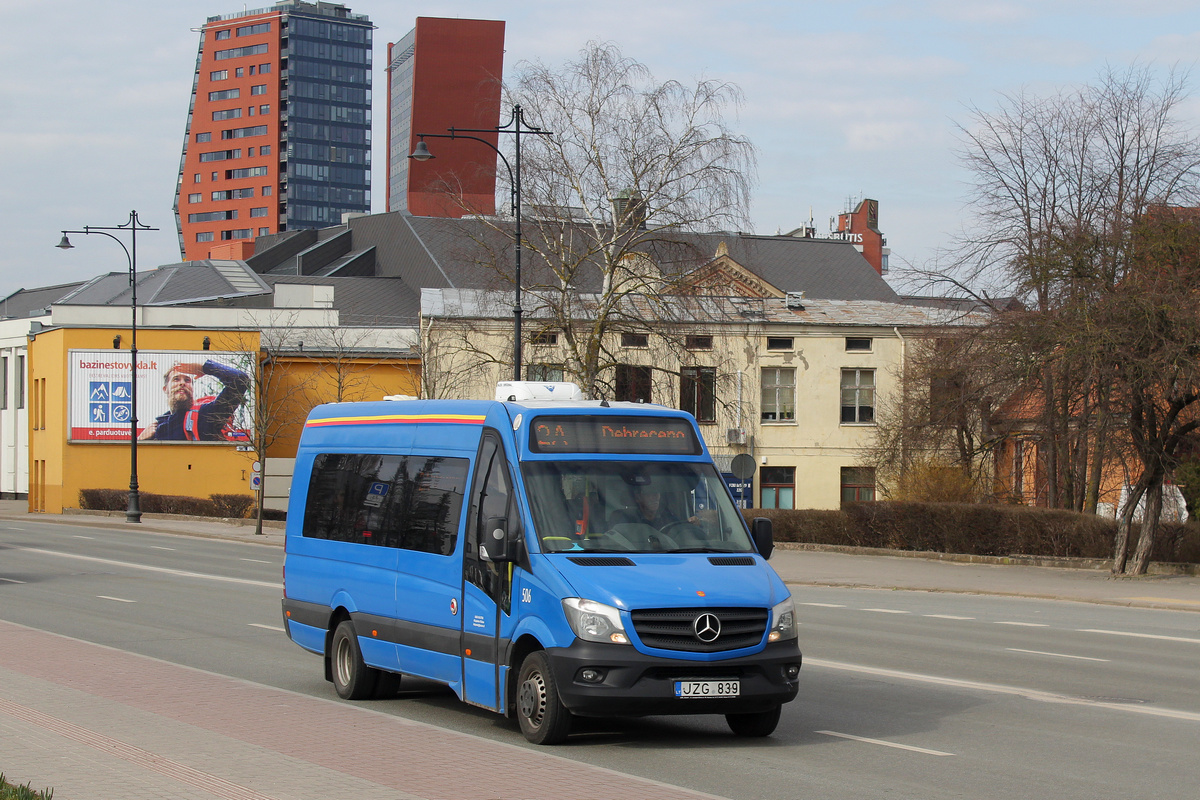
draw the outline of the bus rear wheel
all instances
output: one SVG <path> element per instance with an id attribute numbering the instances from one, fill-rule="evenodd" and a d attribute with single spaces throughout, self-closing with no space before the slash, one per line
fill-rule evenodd
<path id="1" fill-rule="evenodd" d="M 367 666 L 363 660 L 352 621 L 344 619 L 335 629 L 331 643 L 331 671 L 335 689 L 340 697 L 347 700 L 361 700 L 370 698 L 374 693 L 379 675 L 378 670 Z"/>
<path id="2" fill-rule="evenodd" d="M 518 719 L 521 730 L 527 740 L 535 744 L 556 744 L 562 742 L 569 734 L 572 718 L 570 711 L 561 703 L 556 683 L 547 657 L 543 651 L 537 651 L 528 655 L 522 663 L 518 676 L 517 687 L 517 703 Z"/>

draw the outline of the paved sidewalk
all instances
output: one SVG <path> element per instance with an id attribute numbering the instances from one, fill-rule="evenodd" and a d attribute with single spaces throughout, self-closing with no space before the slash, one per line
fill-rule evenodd
<path id="1" fill-rule="evenodd" d="M 201 671 L 0 621 L 0 766 L 10 781 L 54 788 L 55 800 L 213 800 L 331 800 L 338 797 L 366 800 L 699 800 L 712 796 L 568 760 L 551 752 L 488 740 L 381 713 L 366 707 L 298 694 Z"/>

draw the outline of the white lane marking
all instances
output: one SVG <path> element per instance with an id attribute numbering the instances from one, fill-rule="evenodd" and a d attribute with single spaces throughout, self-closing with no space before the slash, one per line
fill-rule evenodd
<path id="1" fill-rule="evenodd" d="M 1152 706 L 1113 703 L 1019 687 L 942 677 L 811 658 L 805 658 L 805 666 L 845 671 L 882 677 L 1021 697 L 1039 702 L 1077 705 L 1116 711 L 1195 722 L 1200 722 L 1200 713 Z"/>
<path id="2" fill-rule="evenodd" d="M 863 737 L 831 731 L 821 730 L 822 731 L 814 731 L 819 734 L 873 744 L 920 753 L 938 756 L 953 756 L 954 754 L 946 752 L 881 740 Z"/>
<path id="3" fill-rule="evenodd" d="M 71 538 L 83 539 L 88 540 L 93 540 L 95 537 L 79 535 L 75 535 Z"/>
<path id="4" fill-rule="evenodd" d="M 1078 632 L 1098 633 L 1102 634 L 1150 639 L 1179 642 L 1200 644 L 1200 639 L 1192 638 L 1130 632 L 1099 629 L 1078 629 Z"/>
<path id="5" fill-rule="evenodd" d="M 20 548 L 27 552 L 69 558 L 166 574 L 182 577 L 186 577 L 276 589 L 282 589 L 281 583 L 236 578 L 227 576 L 198 573 L 181 570 L 133 563 L 82 555 L 35 548 Z"/>
<path id="6" fill-rule="evenodd" d="M 1026 627 L 1050 627 L 1046 624 L 1011 621 L 997 621 L 993 624 Z"/>
<path id="7" fill-rule="evenodd" d="M 285 632 L 285 629 L 281 627 L 268 625 L 264 624 L 254 623 L 248 623 L 249 626 L 273 631 L 280 632 Z"/>
<path id="8" fill-rule="evenodd" d="M 97 598 L 124 603 L 136 603 L 136 601 L 134 600 L 110 596 L 101 595 Z"/>
<path id="9" fill-rule="evenodd" d="M 909 614 L 910 612 L 902 610 L 878 608 L 864 608 L 860 610 L 869 612 L 891 614 Z"/>
<path id="10" fill-rule="evenodd" d="M 1005 648 L 1008 650 L 1014 652 L 1039 655 L 1097 662 L 1102 662 L 1109 663 L 1110 659 L 1099 658 L 1057 653 L 1043 651 L 1029 650 L 1018 648 Z"/>
<path id="11" fill-rule="evenodd" d="M 800 605 L 827 608 L 845 608 L 845 605 L 837 604 L 824 603 L 812 602 L 805 602 Z"/>
<path id="12" fill-rule="evenodd" d="M 248 562 L 266 564 L 271 564 L 271 561 L 254 559 L 245 558 L 241 558 L 238 560 Z"/>
<path id="13" fill-rule="evenodd" d="M 0 578 L 0 582 L 3 582 L 15 584 L 25 584 L 26 582 L 14 579 Z"/>
<path id="14" fill-rule="evenodd" d="M 150 545 L 151 549 L 156 549 L 170 551 L 175 551 L 175 548 L 166 547 L 162 546 L 151 546 Z"/>
<path id="15" fill-rule="evenodd" d="M 965 621 L 975 620 L 974 617 L 961 616 L 941 614 L 925 614 L 924 617 L 950 620 Z"/>

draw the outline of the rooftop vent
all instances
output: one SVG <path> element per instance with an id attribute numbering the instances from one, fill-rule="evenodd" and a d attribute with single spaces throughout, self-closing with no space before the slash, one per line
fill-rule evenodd
<path id="1" fill-rule="evenodd" d="M 788 309 L 799 310 L 804 310 L 805 306 L 804 304 L 805 296 L 805 292 L 786 292 L 786 306 Z"/>

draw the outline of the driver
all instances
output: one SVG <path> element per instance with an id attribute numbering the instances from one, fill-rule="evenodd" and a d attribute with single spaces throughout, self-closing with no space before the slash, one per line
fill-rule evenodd
<path id="1" fill-rule="evenodd" d="M 647 524 L 659 530 L 668 525 L 680 521 L 678 517 L 671 513 L 662 499 L 660 491 L 651 484 L 634 486 L 632 494 L 635 502 L 636 516 L 632 521 Z"/>

